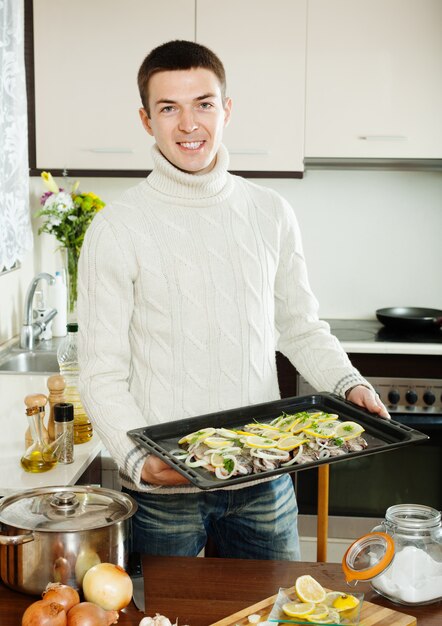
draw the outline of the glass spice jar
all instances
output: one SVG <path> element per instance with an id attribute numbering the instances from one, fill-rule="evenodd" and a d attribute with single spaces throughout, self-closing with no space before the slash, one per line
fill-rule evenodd
<path id="1" fill-rule="evenodd" d="M 54 429 L 56 439 L 61 437 L 61 442 L 57 454 L 59 463 L 69 464 L 74 461 L 74 408 L 72 403 L 58 403 L 54 405 Z"/>
<path id="2" fill-rule="evenodd" d="M 388 508 L 384 519 L 380 525 L 375 527 L 371 533 L 355 541 L 348 549 L 343 558 L 343 569 L 348 583 L 356 584 L 360 580 L 365 581 L 370 580 L 372 586 L 379 594 L 396 603 L 408 605 L 417 605 L 433 603 L 442 599 L 442 538 L 441 513 L 432 507 L 415 504 L 399 504 Z"/>

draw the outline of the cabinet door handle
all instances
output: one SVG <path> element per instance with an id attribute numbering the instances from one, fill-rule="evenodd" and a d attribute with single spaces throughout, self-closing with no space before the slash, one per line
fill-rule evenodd
<path id="1" fill-rule="evenodd" d="M 406 136 L 398 135 L 362 135 L 358 137 L 359 140 L 372 141 L 404 141 L 408 139 Z"/>
<path id="2" fill-rule="evenodd" d="M 243 149 L 239 150 L 228 150 L 230 155 L 249 155 L 266 156 L 270 154 L 268 150 L 252 149 Z"/>
<path id="3" fill-rule="evenodd" d="M 84 151 L 95 153 L 99 153 L 120 154 L 130 154 L 134 153 L 134 149 L 125 148 L 113 147 L 107 148 L 103 147 L 103 148 L 98 147 L 96 148 L 85 148 L 81 150 Z"/>

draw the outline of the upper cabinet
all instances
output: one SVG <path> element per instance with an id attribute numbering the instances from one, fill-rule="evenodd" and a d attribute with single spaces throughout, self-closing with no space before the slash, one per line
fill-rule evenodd
<path id="1" fill-rule="evenodd" d="M 306 133 L 305 158 L 338 158 L 441 159 L 442 152 L 442 0 L 308 0 L 306 111 Z"/>
<path id="2" fill-rule="evenodd" d="M 195 40 L 212 48 L 227 67 L 228 95 L 233 99 L 233 115 L 224 139 L 231 155 L 230 170 L 261 174 L 269 172 L 290 176 L 303 169 L 306 8 L 306 0 L 243 0 L 239 2 L 232 0 L 170 0 L 166 3 L 153 0 L 27 0 L 33 7 L 35 94 L 35 168 L 57 170 L 142 174 L 153 167 L 149 149 L 154 140 L 143 130 L 137 111 L 141 105 L 136 82 L 138 69 L 144 57 L 153 47 L 172 39 Z"/>
<path id="3" fill-rule="evenodd" d="M 137 86 L 137 73 L 142 61 L 150 49 L 170 39 L 194 39 L 194 0 L 169 0 L 165 3 L 153 0 L 33 0 L 34 37 L 36 169 L 50 169 L 116 171 L 138 170 L 145 171 L 153 167 L 149 149 L 153 142 L 142 127 L 138 113 L 141 103 Z"/>
<path id="4" fill-rule="evenodd" d="M 197 5 L 196 40 L 212 49 L 219 55 L 225 66 L 227 78 L 227 93 L 233 100 L 232 118 L 225 132 L 225 142 L 231 156 L 230 161 L 232 170 L 275 171 L 288 173 L 303 170 L 304 136 L 306 17 L 307 0 L 240 0 L 201 0 Z"/>

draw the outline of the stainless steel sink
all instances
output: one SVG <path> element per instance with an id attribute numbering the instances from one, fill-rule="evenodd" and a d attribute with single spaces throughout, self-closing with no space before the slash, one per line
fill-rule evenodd
<path id="1" fill-rule="evenodd" d="M 59 372 L 59 368 L 56 353 L 52 352 L 47 353 L 41 352 L 24 351 L 22 352 L 8 353 L 0 362 L 0 373 L 29 374 L 51 374 Z"/>

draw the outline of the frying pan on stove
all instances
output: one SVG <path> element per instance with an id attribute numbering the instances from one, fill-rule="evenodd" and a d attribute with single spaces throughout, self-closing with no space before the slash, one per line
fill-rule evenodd
<path id="1" fill-rule="evenodd" d="M 386 326 L 395 329 L 433 331 L 442 328 L 442 310 L 437 309 L 414 307 L 390 307 L 376 310 L 376 316 L 379 321 Z"/>

